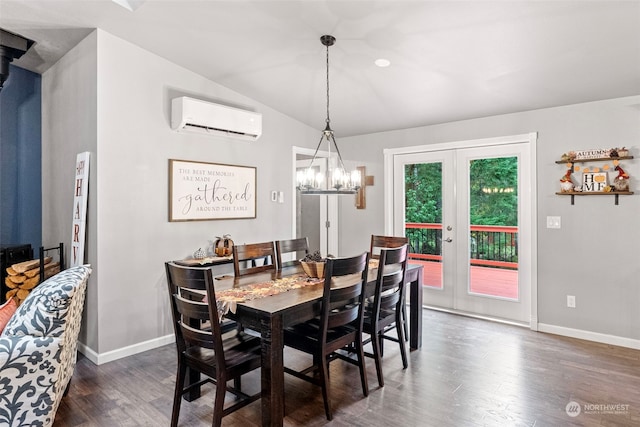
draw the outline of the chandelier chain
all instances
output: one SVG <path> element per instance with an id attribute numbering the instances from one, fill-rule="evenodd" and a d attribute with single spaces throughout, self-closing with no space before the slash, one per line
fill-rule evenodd
<path id="1" fill-rule="evenodd" d="M 326 122 L 328 126 L 330 123 L 330 118 L 329 103 L 330 99 L 329 84 L 329 45 L 327 45 L 326 48 L 326 79 L 327 85 L 326 89 L 327 107 L 327 115 Z"/>

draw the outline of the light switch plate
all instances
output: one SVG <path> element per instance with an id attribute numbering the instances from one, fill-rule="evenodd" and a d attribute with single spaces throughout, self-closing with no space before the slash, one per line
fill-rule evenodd
<path id="1" fill-rule="evenodd" d="M 552 229 L 560 229 L 561 227 L 561 217 L 559 216 L 547 216 L 547 228 Z"/>

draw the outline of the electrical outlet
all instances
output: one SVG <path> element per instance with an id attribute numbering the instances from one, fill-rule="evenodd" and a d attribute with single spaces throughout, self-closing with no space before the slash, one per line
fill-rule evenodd
<path id="1" fill-rule="evenodd" d="M 576 308 L 576 301 L 575 296 L 571 295 L 567 295 L 567 307 L 572 308 Z"/>

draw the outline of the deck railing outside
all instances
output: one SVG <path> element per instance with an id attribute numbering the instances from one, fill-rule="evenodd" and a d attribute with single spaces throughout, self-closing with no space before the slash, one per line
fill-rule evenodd
<path id="1" fill-rule="evenodd" d="M 518 228 L 514 226 L 498 226 L 470 225 L 470 254 L 471 264 L 500 268 L 518 269 Z M 428 223 L 405 223 L 405 234 L 408 238 L 411 252 L 410 258 L 442 262 L 442 224 Z"/>

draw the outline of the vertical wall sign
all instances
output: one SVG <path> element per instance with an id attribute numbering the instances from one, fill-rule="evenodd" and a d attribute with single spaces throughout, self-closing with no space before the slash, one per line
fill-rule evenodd
<path id="1" fill-rule="evenodd" d="M 71 252 L 71 259 L 70 266 L 77 266 L 84 264 L 85 238 L 86 220 L 88 193 L 89 163 L 90 152 L 84 152 L 77 155 L 75 171 L 73 211 Z"/>

